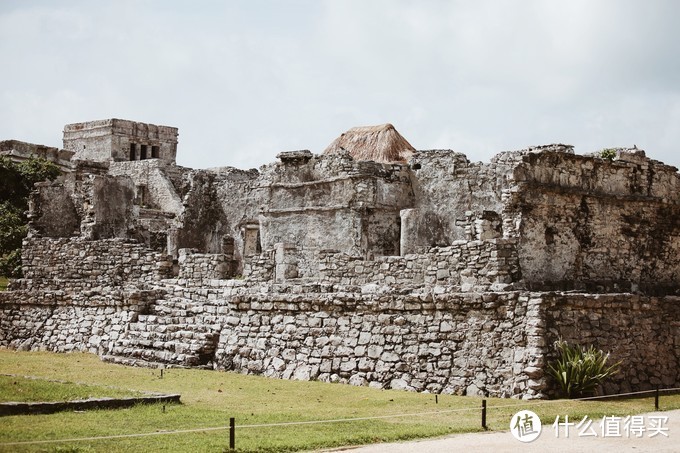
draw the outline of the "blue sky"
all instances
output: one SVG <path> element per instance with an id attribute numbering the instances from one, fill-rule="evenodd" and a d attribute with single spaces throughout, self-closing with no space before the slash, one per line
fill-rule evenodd
<path id="1" fill-rule="evenodd" d="M 337 135 L 353 126 L 391 123 L 418 149 L 446 148 L 466 153 L 471 160 L 487 160 L 496 152 L 549 143 L 569 143 L 581 154 L 608 147 L 636 145 L 652 157 L 680 167 L 680 29 L 675 23 L 680 15 L 680 2 L 655 0 L 482 1 L 160 1 L 5 1 L 0 2 L 0 53 L 3 57 L 0 90 L 0 139 L 16 139 L 60 147 L 63 124 L 114 117 L 179 127 L 178 163 L 192 167 L 234 166 L 247 169 L 273 161 L 279 151 L 305 149 L 320 153 Z"/>

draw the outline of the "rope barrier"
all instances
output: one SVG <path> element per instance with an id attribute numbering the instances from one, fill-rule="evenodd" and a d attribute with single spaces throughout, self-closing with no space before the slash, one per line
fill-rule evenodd
<path id="1" fill-rule="evenodd" d="M 651 390 L 632 392 L 610 395 L 606 395 L 590 397 L 576 398 L 565 400 L 549 400 L 545 401 L 531 402 L 533 400 L 525 400 L 524 404 L 501 405 L 495 406 L 489 406 L 489 409 L 493 409 L 513 407 L 526 406 L 528 403 L 535 406 L 560 402 L 562 403 L 576 401 L 586 401 L 619 397 L 645 394 L 657 392 L 656 388 L 655 390 Z M 669 389 L 660 389 L 657 391 L 661 392 L 680 391 L 680 388 L 673 388 Z"/>
<path id="2" fill-rule="evenodd" d="M 237 428 L 259 428 L 336 423 L 372 420 L 433 415 L 480 410 L 479 406 L 471 407 L 414 413 L 393 414 L 387 415 L 321 420 L 299 421 L 241 425 L 236 425 Z M 217 427 L 209 427 L 179 430 L 172 430 L 143 433 L 125 434 L 104 436 L 26 441 L 0 443 L 1 447 L 40 444 L 119 439 L 167 435 L 230 430 L 231 426 L 219 426 Z M 568 400 L 554 400 L 529 403 L 533 406 L 554 403 L 562 403 L 574 401 L 583 401 L 638 395 L 657 392 L 657 390 L 630 392 L 612 395 L 607 395 L 592 397 L 587 397 Z M 488 410 L 512 407 L 527 406 L 529 401 L 522 403 L 508 405 L 488 406 Z M 658 389 L 659 392 L 680 391 L 680 388 Z"/>

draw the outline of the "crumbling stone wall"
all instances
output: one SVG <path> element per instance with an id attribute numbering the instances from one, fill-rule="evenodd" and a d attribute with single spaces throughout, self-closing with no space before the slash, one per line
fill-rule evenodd
<path id="1" fill-rule="evenodd" d="M 134 181 L 137 204 L 147 208 L 156 209 L 176 215 L 180 215 L 183 209 L 182 200 L 173 182 L 172 170 L 168 171 L 169 164 L 156 158 L 151 160 L 124 162 L 111 162 L 109 168 L 109 174 L 113 176 L 128 176 Z M 181 169 L 181 167 L 171 166 L 172 169 Z"/>
<path id="2" fill-rule="evenodd" d="M 464 154 L 448 150 L 432 150 L 417 152 L 408 163 L 413 172 L 412 182 L 415 195 L 415 209 L 402 218 L 402 253 L 422 252 L 434 246 L 448 246 L 458 240 L 475 240 L 475 233 L 471 228 L 476 219 L 480 219 L 485 211 L 501 214 L 503 207 L 503 193 L 513 187 L 512 170 L 517 163 L 518 153 L 502 153 L 494 157 L 490 163 L 471 163 Z"/>
<path id="3" fill-rule="evenodd" d="M 68 189 L 62 182 L 43 182 L 36 184 L 36 189 L 30 196 L 30 218 L 32 234 L 45 237 L 65 237 L 80 236 L 81 219 Z"/>
<path id="4" fill-rule="evenodd" d="M 591 295 L 550 293 L 543 296 L 544 302 L 541 307 L 540 326 L 545 331 L 546 351 L 546 361 L 554 358 L 553 342 L 560 338 L 573 344 L 584 345 L 594 345 L 598 348 L 611 353 L 610 363 L 622 361 L 621 372 L 604 384 L 607 394 L 652 389 L 658 386 L 662 388 L 676 387 L 680 381 L 680 297 L 652 297 L 630 294 L 605 294 Z"/>
<path id="5" fill-rule="evenodd" d="M 260 220 L 262 231 L 262 245 L 264 249 L 271 248 L 277 243 L 292 243 L 301 249 L 316 250 L 323 248 L 334 248 L 368 256 L 399 255 L 400 225 L 399 211 L 414 204 L 409 171 L 405 165 L 354 161 L 346 154 L 314 156 L 306 150 L 279 154 L 281 163 L 263 169 L 261 180 L 265 178 L 269 191 Z"/>
<path id="6" fill-rule="evenodd" d="M 84 351 L 99 354 L 104 353 L 126 328 L 129 322 L 134 321 L 139 313 L 144 311 L 158 295 L 153 291 L 125 291 L 108 287 L 100 292 L 91 288 L 80 291 L 75 286 L 53 291 L 19 290 L 8 293 L 0 293 L 0 345 L 14 349 L 25 350 L 47 350 L 59 352 Z"/>
<path id="7" fill-rule="evenodd" d="M 330 280 L 306 283 L 301 278 L 274 284 L 277 261 L 274 252 L 253 257 L 249 263 L 258 263 L 250 277 L 242 280 L 225 280 L 187 273 L 174 280 L 168 271 L 170 261 L 140 245 L 118 240 L 90 241 L 74 238 L 34 238 L 25 250 L 26 278 L 12 283 L 12 291 L 0 293 L 0 345 L 23 349 L 76 350 L 91 351 L 128 363 L 146 363 L 120 354 L 138 354 L 158 360 L 177 360 L 281 378 L 312 379 L 378 387 L 477 395 L 531 397 L 545 395 L 550 385 L 544 370 L 551 357 L 550 344 L 559 337 L 613 351 L 613 358 L 626 360 L 625 374 L 609 390 L 639 389 L 678 383 L 680 305 L 678 297 L 659 298 L 627 294 L 597 295 L 566 293 L 536 293 L 520 291 L 461 292 L 462 286 L 434 280 L 417 284 L 384 278 L 381 284 L 350 281 L 365 272 L 355 268 L 372 262 L 350 259 Z M 373 280 L 380 281 L 379 272 L 405 273 L 411 256 L 378 259 Z M 193 270 L 219 257 L 201 254 L 186 254 Z M 491 240 L 489 254 L 512 248 L 513 241 Z M 326 252 L 326 262 L 344 263 L 345 256 Z M 433 251 L 431 259 L 443 259 L 456 248 Z M 166 331 L 173 322 L 186 326 Z M 154 263 L 155 259 L 165 263 L 165 272 Z"/>
<path id="8" fill-rule="evenodd" d="M 121 363 L 216 367 L 271 376 L 449 393 L 536 397 L 550 391 L 544 368 L 553 355 L 550 346 L 557 337 L 606 349 L 627 363 L 625 371 L 607 390 L 637 390 L 656 385 L 679 385 L 678 297 L 654 297 L 677 292 L 680 276 L 680 178 L 676 169 L 648 159 L 638 151 L 619 150 L 616 161 L 574 155 L 568 145 L 552 145 L 496 155 L 489 164 L 470 163 L 465 156 L 449 151 L 419 152 L 405 165 L 354 161 L 346 154 L 315 156 L 305 150 L 280 154 L 280 162 L 247 172 L 229 168 L 189 171 L 157 162 L 77 163 L 62 185 L 40 185 L 34 199 L 32 235 L 25 244 L 25 279 L 12 282 L 12 291 L 0 294 L 0 345 L 32 349 L 89 350 Z M 599 294 L 544 292 L 556 289 L 599 291 L 625 290 L 644 294 Z M 56 225 L 62 206 L 70 223 Z M 172 258 L 151 248 L 179 257 L 174 276 Z M 68 237 L 80 221 L 80 238 Z"/>
<path id="9" fill-rule="evenodd" d="M 223 254 L 200 254 L 191 249 L 180 249 L 178 262 L 179 268 L 178 278 L 193 282 L 201 282 L 213 279 L 226 279 L 234 276 L 235 264 L 230 256 Z"/>
<path id="10" fill-rule="evenodd" d="M 680 279 L 680 177 L 675 168 L 651 161 L 638 153 L 624 153 L 615 161 L 555 152 L 527 153 L 515 170 L 516 189 L 509 197 L 502 215 L 516 225 L 520 264 L 526 284 L 532 289 L 580 289 L 595 292 L 618 291 L 641 291 L 654 294 L 674 293 Z"/>
<path id="11" fill-rule="evenodd" d="M 57 165 L 63 171 L 70 171 L 72 164 L 70 161 L 74 154 L 73 152 L 43 145 L 34 144 L 15 140 L 4 140 L 0 142 L 0 155 L 6 156 L 13 161 L 23 161 L 33 157 L 43 158 Z"/>

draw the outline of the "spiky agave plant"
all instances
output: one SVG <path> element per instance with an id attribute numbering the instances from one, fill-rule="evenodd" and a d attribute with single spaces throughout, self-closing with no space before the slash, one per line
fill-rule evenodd
<path id="1" fill-rule="evenodd" d="M 548 365 L 548 372 L 556 381 L 559 385 L 562 393 L 568 398 L 574 398 L 592 395 L 601 383 L 618 372 L 621 361 L 608 366 L 609 354 L 597 349 L 592 345 L 586 348 L 575 345 L 571 345 L 560 339 L 555 344 L 559 357 Z"/>

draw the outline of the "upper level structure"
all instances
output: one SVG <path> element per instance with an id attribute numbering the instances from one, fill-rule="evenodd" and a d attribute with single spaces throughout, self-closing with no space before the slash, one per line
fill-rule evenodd
<path id="1" fill-rule="evenodd" d="M 0 142 L 0 155 L 8 158 L 13 161 L 18 162 L 24 161 L 32 157 L 42 158 L 55 164 L 63 171 L 70 171 L 71 167 L 71 160 L 74 154 L 73 152 L 44 145 L 29 143 L 17 140 L 5 140 Z"/>
<path id="2" fill-rule="evenodd" d="M 107 119 L 65 125 L 63 133 L 63 143 L 64 149 L 75 152 L 74 159 L 100 162 L 111 161 L 132 161 L 150 159 L 160 159 L 174 164 L 176 159 L 178 129 L 174 127 L 156 125 L 119 119 Z"/>

